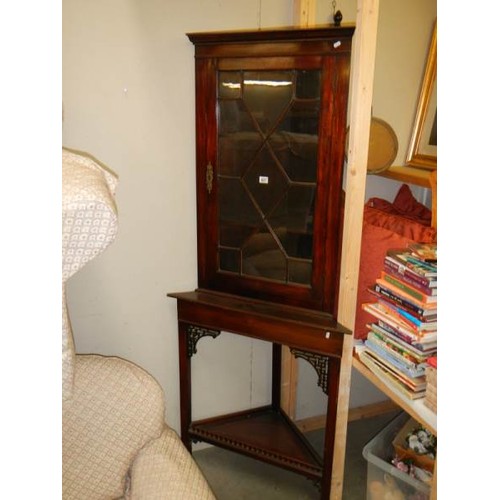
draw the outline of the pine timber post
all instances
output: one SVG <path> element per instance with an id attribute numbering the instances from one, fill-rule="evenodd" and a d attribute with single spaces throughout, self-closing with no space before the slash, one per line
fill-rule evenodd
<path id="1" fill-rule="evenodd" d="M 379 0 L 358 0 L 354 43 L 350 97 L 350 140 L 348 148 L 348 162 L 346 176 L 346 189 L 345 212 L 338 321 L 352 331 L 354 326 L 361 241 L 363 210 L 365 194 L 372 97 L 378 23 Z M 352 363 L 353 341 L 352 337 L 345 341 L 340 374 L 340 382 L 330 500 L 342 500 L 344 470 Z M 284 358 L 283 370 L 289 378 L 283 380 L 288 392 L 286 400 L 294 416 L 296 397 L 294 393 L 297 381 L 296 360 L 290 356 Z M 294 0 L 294 23 L 301 26 L 309 26 L 315 24 L 315 0 Z M 430 184 L 433 195 L 432 207 L 433 211 L 432 225 L 437 228 L 437 171 L 431 175 Z M 437 500 L 437 458 L 436 461 L 431 490 L 431 500 Z"/>
<path id="2" fill-rule="evenodd" d="M 305 27 L 309 26 L 313 26 L 316 22 L 316 0 L 294 0 L 293 5 L 293 21 L 295 25 Z"/>
<path id="3" fill-rule="evenodd" d="M 346 188 L 345 211 L 340 280 L 338 315 L 338 322 L 350 329 L 354 329 L 363 215 L 366 181 L 373 87 L 379 7 L 379 0 L 358 0 L 355 33 L 353 50 L 349 124 L 350 128 L 346 177 Z M 340 382 L 330 499 L 341 500 L 342 496 L 346 442 L 352 363 L 353 337 L 347 337 L 344 342 L 340 376 Z"/>
<path id="4" fill-rule="evenodd" d="M 338 321 L 353 331 L 355 318 L 363 212 L 365 194 L 373 86 L 379 6 L 379 0 L 358 0 L 353 54 L 350 99 L 350 136 L 348 148 L 348 159 L 346 175 L 346 188 L 345 211 L 338 314 Z M 353 338 L 349 336 L 344 343 L 340 377 L 340 382 L 330 499 L 341 500 L 342 496 L 352 364 Z M 299 25 L 313 25 L 315 16 L 315 0 L 294 0 L 294 22 Z M 293 364 L 289 358 L 286 364 Z M 289 373 L 294 370 L 285 367 Z"/>

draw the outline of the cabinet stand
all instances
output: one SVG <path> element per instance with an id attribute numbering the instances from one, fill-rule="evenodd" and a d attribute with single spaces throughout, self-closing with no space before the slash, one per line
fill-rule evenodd
<path id="1" fill-rule="evenodd" d="M 329 497 L 334 446 L 340 365 L 344 336 L 351 334 L 325 313 L 205 290 L 198 290 L 191 292 L 168 294 L 177 300 L 179 344 L 181 416 L 181 438 L 188 450 L 192 451 L 191 442 L 203 441 L 280 467 L 303 475 L 317 482 L 320 487 L 322 500 Z M 197 351 L 197 341 L 206 336 L 217 337 L 222 331 L 272 342 L 272 396 L 270 405 L 192 422 L 191 405 L 191 358 Z M 283 345 L 290 347 L 293 354 L 310 362 L 318 374 L 318 384 L 328 397 L 328 402 L 323 457 L 318 454 L 280 406 L 281 392 L 281 358 Z"/>

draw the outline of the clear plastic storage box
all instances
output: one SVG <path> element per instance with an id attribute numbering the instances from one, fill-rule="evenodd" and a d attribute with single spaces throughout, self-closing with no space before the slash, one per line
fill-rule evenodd
<path id="1" fill-rule="evenodd" d="M 428 500 L 430 496 L 430 486 L 412 477 L 393 466 L 390 462 L 394 454 L 394 449 L 392 443 L 398 432 L 405 424 L 409 418 L 407 414 L 403 412 L 395 418 L 363 448 L 363 456 L 367 461 L 367 500 L 380 500 L 386 498 L 401 500 Z"/>

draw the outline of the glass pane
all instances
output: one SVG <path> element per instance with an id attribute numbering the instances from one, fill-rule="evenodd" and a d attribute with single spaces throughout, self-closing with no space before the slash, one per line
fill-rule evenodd
<path id="1" fill-rule="evenodd" d="M 289 281 L 294 283 L 307 285 L 311 283 L 312 265 L 312 261 L 307 261 L 291 260 L 289 263 Z"/>
<path id="2" fill-rule="evenodd" d="M 228 247 L 241 248 L 245 243 L 256 231 L 255 226 L 247 226 L 233 222 L 226 222 L 222 221 L 220 225 L 220 232 L 219 241 L 221 246 Z"/>
<path id="3" fill-rule="evenodd" d="M 287 132 L 291 134 L 307 134 L 316 137 L 316 142 L 317 140 L 320 108 L 319 101 L 295 101 L 287 111 L 286 116 L 279 122 L 279 130 Z"/>
<path id="4" fill-rule="evenodd" d="M 224 176 L 241 177 L 256 158 L 258 151 L 259 144 L 255 142 L 255 138 L 242 136 L 237 137 L 237 134 L 233 134 L 232 137 L 221 137 L 219 143 L 219 174 Z"/>
<path id="5" fill-rule="evenodd" d="M 244 104 L 242 100 L 227 100 L 219 102 L 219 141 L 218 145 L 219 157 L 219 167 L 218 171 L 222 175 L 242 176 L 248 166 L 254 159 L 258 151 L 263 145 L 264 139 L 259 132 L 255 131 L 257 126 Z"/>
<path id="6" fill-rule="evenodd" d="M 219 266 L 220 270 L 238 273 L 240 273 L 240 262 L 241 264 L 240 252 L 239 250 L 231 249 L 220 249 L 219 256 L 220 261 Z"/>
<path id="7" fill-rule="evenodd" d="M 233 99 L 241 97 L 241 74 L 239 71 L 233 72 L 226 72 L 228 71 L 219 73 L 219 78 L 218 97 L 222 99 L 223 98 L 231 98 Z"/>
<path id="8" fill-rule="evenodd" d="M 315 194 L 315 185 L 291 185 L 286 194 L 269 217 L 269 222 L 275 231 L 280 227 L 292 232 L 304 234 L 312 234 L 314 212 Z"/>
<path id="9" fill-rule="evenodd" d="M 255 160 L 250 166 L 243 179 L 246 187 L 265 218 L 269 213 L 283 197 L 286 193 L 288 188 L 288 183 L 286 175 L 278 166 L 275 159 L 271 154 L 267 147 L 260 151 Z"/>
<path id="10" fill-rule="evenodd" d="M 319 114 L 319 102 L 294 102 L 280 123 L 277 130 L 271 136 L 269 141 L 279 161 L 292 181 L 303 182 L 316 182 L 318 132 Z"/>
<path id="11" fill-rule="evenodd" d="M 320 109 L 320 71 L 269 71 L 219 72 L 218 124 L 218 135 L 219 259 L 220 269 L 238 274 L 306 285 L 310 285 L 312 266 L 312 233 L 316 187 L 318 129 Z"/>
<path id="12" fill-rule="evenodd" d="M 319 70 L 303 70 L 297 72 L 296 95 L 297 99 L 314 99 L 319 100 L 320 96 L 321 74 Z"/>
<path id="13" fill-rule="evenodd" d="M 262 231 L 254 235 L 248 240 L 243 249 L 243 274 L 259 277 L 282 281 L 286 281 L 286 273 L 287 261 L 285 256 L 279 246 L 274 235 L 268 231 Z"/>
<path id="14" fill-rule="evenodd" d="M 221 227 L 230 222 L 246 226 L 252 226 L 259 227 L 262 219 L 239 179 L 225 178 L 219 178 L 219 220 Z"/>
<path id="15" fill-rule="evenodd" d="M 256 134 L 256 124 L 249 111 L 242 100 L 221 100 L 219 103 L 219 135 L 223 136 L 236 133 L 239 134 L 246 132 L 254 133 L 257 139 L 261 139 L 260 134 Z"/>
<path id="16" fill-rule="evenodd" d="M 312 259 L 312 231 L 315 188 L 304 186 L 296 186 L 289 189 L 286 195 L 269 218 L 269 222 L 274 232 L 279 239 L 288 257 L 298 257 L 306 259 Z"/>
<path id="17" fill-rule="evenodd" d="M 261 72 L 244 72 L 243 91 L 243 99 L 250 112 L 257 122 L 260 129 L 266 134 L 270 132 L 277 122 L 279 117 L 290 103 L 293 96 L 293 72 L 288 71 L 280 72 L 263 71 Z"/>

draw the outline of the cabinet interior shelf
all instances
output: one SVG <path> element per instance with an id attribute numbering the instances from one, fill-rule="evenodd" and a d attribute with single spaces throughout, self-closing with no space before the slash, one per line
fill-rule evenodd
<path id="1" fill-rule="evenodd" d="M 258 408 L 213 418 L 193 422 L 189 429 L 189 435 L 193 441 L 201 440 L 260 460 L 303 475 L 314 480 L 319 480 L 322 476 L 323 463 L 322 459 L 296 426 L 281 409 L 275 409 L 270 405 Z"/>

